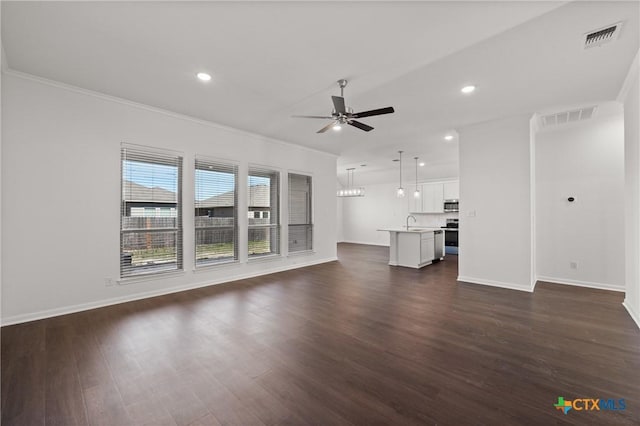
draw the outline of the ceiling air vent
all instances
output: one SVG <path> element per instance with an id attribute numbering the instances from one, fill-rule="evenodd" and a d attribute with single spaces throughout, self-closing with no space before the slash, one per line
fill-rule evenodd
<path id="1" fill-rule="evenodd" d="M 592 118 L 597 106 L 592 106 L 583 108 L 544 115 L 540 117 L 540 126 L 543 128 L 586 120 Z"/>
<path id="2" fill-rule="evenodd" d="M 621 22 L 615 24 L 590 32 L 585 34 L 584 48 L 586 49 L 597 46 L 600 46 L 604 44 L 617 39 L 619 35 L 622 24 Z"/>

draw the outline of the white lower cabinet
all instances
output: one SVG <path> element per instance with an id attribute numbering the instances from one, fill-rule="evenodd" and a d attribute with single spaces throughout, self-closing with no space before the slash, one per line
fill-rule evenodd
<path id="1" fill-rule="evenodd" d="M 435 246 L 434 248 L 435 239 L 433 231 L 417 232 L 390 231 L 390 259 L 389 264 L 395 266 L 401 266 L 415 268 L 420 268 L 430 264 L 434 261 L 435 255 Z"/>
<path id="2" fill-rule="evenodd" d="M 434 233 L 425 233 L 421 239 L 420 246 L 420 264 L 428 262 L 433 261 L 435 256 L 434 241 Z"/>

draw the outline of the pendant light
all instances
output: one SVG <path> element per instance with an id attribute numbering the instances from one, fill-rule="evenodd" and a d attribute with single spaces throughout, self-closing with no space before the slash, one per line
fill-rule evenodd
<path id="1" fill-rule="evenodd" d="M 418 186 L 418 157 L 414 157 L 415 161 L 415 187 L 414 198 L 418 199 L 420 196 L 420 192 Z"/>
<path id="2" fill-rule="evenodd" d="M 364 187 L 354 187 L 354 179 L 353 175 L 355 168 L 348 168 L 347 170 L 348 174 L 347 179 L 348 177 L 347 187 L 337 191 L 337 197 L 364 197 Z"/>
<path id="3" fill-rule="evenodd" d="M 399 152 L 398 150 L 399 156 L 399 163 L 400 167 L 399 174 L 400 179 L 399 182 L 400 183 L 398 188 L 396 192 L 397 197 L 400 198 L 404 197 L 405 193 L 403 188 L 402 185 L 402 155 L 403 151 L 401 149 Z"/>

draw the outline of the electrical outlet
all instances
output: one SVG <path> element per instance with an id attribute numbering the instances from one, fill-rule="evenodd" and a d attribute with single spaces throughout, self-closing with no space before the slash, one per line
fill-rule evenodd
<path id="1" fill-rule="evenodd" d="M 111 278 L 105 278 L 105 286 L 110 287 L 115 285 L 115 283 L 113 279 Z"/>
<path id="2" fill-rule="evenodd" d="M 573 261 L 569 263 L 570 268 L 576 270 L 578 267 L 577 262 Z"/>

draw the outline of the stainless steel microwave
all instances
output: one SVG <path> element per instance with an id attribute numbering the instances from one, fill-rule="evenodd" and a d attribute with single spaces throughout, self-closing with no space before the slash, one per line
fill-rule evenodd
<path id="1" fill-rule="evenodd" d="M 459 210 L 459 200 L 455 199 L 450 199 L 448 200 L 444 200 L 444 212 L 458 212 Z"/>

